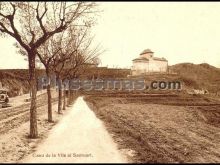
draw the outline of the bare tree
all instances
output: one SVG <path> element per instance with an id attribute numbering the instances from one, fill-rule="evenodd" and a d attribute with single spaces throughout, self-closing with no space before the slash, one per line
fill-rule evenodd
<path id="1" fill-rule="evenodd" d="M 73 53 L 69 61 L 68 60 L 65 68 L 65 72 L 63 72 L 63 76 L 67 79 L 69 83 L 68 100 L 68 105 L 70 105 L 73 100 L 73 92 L 70 87 L 70 80 L 75 78 L 79 78 L 89 69 L 94 69 L 90 67 L 93 66 L 97 67 L 100 61 L 99 56 L 99 55 L 103 53 L 103 51 L 100 47 L 100 45 L 94 47 L 92 46 L 92 42 L 94 37 L 87 37 L 83 43 L 84 44 L 81 44 L 78 50 Z M 64 101 L 63 109 L 65 109 L 66 102 L 65 97 L 66 99 L 66 93 L 64 93 L 64 98 L 63 103 Z"/>
<path id="2" fill-rule="evenodd" d="M 50 47 L 55 45 L 52 45 L 51 41 L 51 39 L 52 41 L 54 36 L 52 36 L 46 43 L 41 46 L 40 47 L 37 52 L 39 58 L 43 65 L 44 65 L 46 74 L 48 81 L 47 86 L 48 106 L 48 122 L 53 122 L 52 111 L 52 105 L 51 98 L 52 100 L 51 91 L 51 64 L 52 60 L 59 50 L 53 54 L 52 55 L 51 49 L 54 49 Z"/>
<path id="3" fill-rule="evenodd" d="M 36 84 L 36 80 L 35 61 L 37 53 L 37 49 L 43 44 L 51 37 L 55 34 L 64 31 L 67 27 L 73 23 L 81 22 L 77 19 L 91 12 L 92 8 L 94 7 L 95 3 L 78 2 L 72 3 L 74 2 L 0 2 L 0 34 L 6 35 L 11 37 L 15 39 L 20 46 L 24 49 L 28 56 L 30 89 L 32 94 L 31 96 L 30 117 L 30 138 L 37 138 L 38 134 L 37 127 L 37 120 L 36 95 L 37 91 Z"/>
<path id="4" fill-rule="evenodd" d="M 57 53 L 56 56 L 55 55 L 52 61 L 53 72 L 54 70 L 56 77 L 56 78 L 60 85 L 59 84 L 58 94 L 59 92 L 58 107 L 58 113 L 61 114 L 62 104 L 62 82 L 64 78 L 65 80 L 65 76 L 64 72 L 66 72 L 66 69 L 70 61 L 74 60 L 75 56 L 74 57 L 75 54 L 78 50 L 80 46 L 84 41 L 88 28 L 90 28 L 91 27 L 86 25 L 78 28 L 69 28 L 67 32 L 69 32 L 67 34 L 63 33 L 58 37 L 54 40 L 52 41 L 53 45 L 57 45 L 54 47 L 53 48 L 53 53 Z M 59 50 L 58 53 L 57 52 L 57 48 Z"/>
<path id="5" fill-rule="evenodd" d="M 43 64 L 45 68 L 47 77 L 48 79 L 47 89 L 48 99 L 48 121 L 50 122 L 54 121 L 52 119 L 52 113 L 51 92 L 51 85 L 50 83 L 51 75 L 55 70 L 55 73 L 58 78 L 59 79 L 61 71 L 62 71 L 63 67 L 60 67 L 60 64 L 65 63 L 65 60 L 69 60 L 68 59 L 70 55 L 70 52 L 74 52 L 76 48 L 76 46 L 71 46 L 76 43 L 75 41 L 77 36 L 80 31 L 80 34 L 82 30 L 76 27 L 72 27 L 70 26 L 67 30 L 52 37 L 43 45 L 39 48 L 37 53 L 40 60 Z M 84 25 L 80 25 L 80 27 L 85 27 L 88 25 L 86 24 Z M 59 97 L 61 97 L 61 92 L 59 92 Z"/>
<path id="6" fill-rule="evenodd" d="M 85 66 L 85 64 L 90 62 L 96 58 L 99 55 L 98 46 L 94 49 L 91 49 L 91 44 L 93 40 L 93 37 L 90 37 L 90 31 L 89 33 L 90 26 L 83 26 L 85 27 L 81 27 L 78 29 L 69 29 L 67 37 L 64 37 L 64 35 L 61 35 L 61 40 L 63 40 L 62 42 L 58 40 L 57 44 L 56 45 L 56 49 L 60 50 L 58 54 L 54 57 L 53 62 L 53 69 L 56 75 L 57 80 L 60 84 L 59 92 L 58 111 L 58 113 L 61 113 L 62 105 L 62 96 L 64 96 L 63 103 L 63 110 L 65 110 L 66 104 L 66 83 L 61 83 L 65 80 L 71 77 L 71 75 L 73 76 L 80 71 L 82 71 Z M 62 93 L 62 89 L 64 89 L 63 95 Z M 63 84 L 64 86 L 65 87 L 61 88 Z"/>

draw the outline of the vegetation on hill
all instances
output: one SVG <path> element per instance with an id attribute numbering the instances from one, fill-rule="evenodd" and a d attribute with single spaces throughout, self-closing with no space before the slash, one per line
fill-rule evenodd
<path id="1" fill-rule="evenodd" d="M 185 63 L 180 63 L 182 64 L 178 64 L 171 66 L 170 65 L 170 70 L 171 70 L 179 75 L 181 80 L 183 80 L 187 86 L 191 86 L 198 89 L 206 89 L 210 92 L 216 93 L 214 92 L 220 91 L 220 69 L 210 65 L 206 63 L 199 64 Z"/>
<path id="2" fill-rule="evenodd" d="M 0 82 L 4 88 L 8 89 L 9 91 L 8 90 L 9 97 L 18 96 L 16 95 L 24 94 L 29 92 L 29 83 L 28 81 L 29 77 L 29 73 L 27 69 L 3 69 L 5 70 L 0 70 Z M 43 75 L 44 73 L 44 71 L 42 70 L 38 70 L 37 73 L 37 75 Z"/>
<path id="3" fill-rule="evenodd" d="M 155 80 L 159 81 L 161 80 L 172 81 L 179 81 L 183 82 L 186 88 L 197 89 L 204 89 L 210 92 L 215 93 L 220 91 L 220 69 L 205 63 L 201 64 L 184 63 L 180 63 L 169 67 L 169 70 L 177 74 L 153 74 L 145 76 L 146 81 L 151 81 Z M 27 69 L 8 69 L 6 70 L 0 70 L 0 81 L 4 87 L 9 88 L 9 95 L 12 97 L 21 94 L 29 92 L 29 85 L 28 80 L 29 74 Z M 129 78 L 126 76 L 130 74 L 130 69 L 117 69 L 102 67 L 98 68 L 91 68 L 85 71 L 81 77 L 92 79 L 90 78 Z M 37 75 L 40 76 L 45 75 L 45 70 L 37 70 Z"/>

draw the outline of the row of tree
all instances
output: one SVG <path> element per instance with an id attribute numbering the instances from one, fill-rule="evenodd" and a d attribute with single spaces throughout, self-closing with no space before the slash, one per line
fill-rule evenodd
<path id="1" fill-rule="evenodd" d="M 91 48 L 93 38 L 90 34 L 91 28 L 95 23 L 94 18 L 97 12 L 97 4 L 92 2 L 0 2 L 0 33 L 1 37 L 8 36 L 13 38 L 17 41 L 15 45 L 18 49 L 20 54 L 27 56 L 29 68 L 29 79 L 31 96 L 30 117 L 30 138 L 38 138 L 37 119 L 37 114 L 36 97 L 37 91 L 36 62 L 38 58 L 45 68 L 45 71 L 50 83 L 47 84 L 48 106 L 48 121 L 53 122 L 52 112 L 51 91 L 50 77 L 55 74 L 58 81 L 61 82 L 65 79 L 69 79 L 76 78 L 86 68 L 88 63 L 96 63 L 100 52 L 100 50 L 98 46 Z M 59 90 L 58 113 L 61 113 L 62 105 L 62 90 L 60 87 Z M 64 92 L 64 100 L 63 109 L 65 109 L 66 103 L 66 92 Z M 69 101 L 71 97 L 71 91 L 69 91 Z"/>

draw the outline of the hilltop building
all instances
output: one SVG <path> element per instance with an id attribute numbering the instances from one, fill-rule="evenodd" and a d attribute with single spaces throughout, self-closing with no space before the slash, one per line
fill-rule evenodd
<path id="1" fill-rule="evenodd" d="M 133 65 L 131 69 L 132 73 L 132 75 L 141 75 L 150 73 L 155 72 L 159 72 L 159 73 L 163 72 L 167 72 L 168 68 L 168 61 L 164 58 L 162 58 L 154 57 L 154 52 L 153 52 L 149 49 L 147 49 L 140 53 L 139 57 L 132 60 L 133 61 Z"/>

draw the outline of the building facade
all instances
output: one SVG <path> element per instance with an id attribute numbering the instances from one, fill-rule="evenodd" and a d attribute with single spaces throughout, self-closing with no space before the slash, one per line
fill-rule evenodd
<path id="1" fill-rule="evenodd" d="M 155 72 L 159 72 L 159 73 L 163 72 L 163 73 L 168 71 L 168 61 L 164 58 L 162 58 L 154 57 L 154 51 L 153 53 L 150 49 L 146 49 L 141 53 L 140 54 L 138 58 L 131 60 L 133 61 L 133 65 L 131 69 L 132 73 L 132 75 L 141 75 L 150 73 Z"/>

